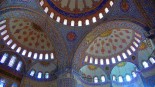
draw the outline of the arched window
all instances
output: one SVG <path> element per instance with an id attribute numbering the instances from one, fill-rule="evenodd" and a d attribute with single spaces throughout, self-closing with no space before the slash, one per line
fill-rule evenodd
<path id="1" fill-rule="evenodd" d="M 113 4 L 113 1 L 110 1 L 110 6 L 113 6 L 114 2 Z"/>
<path id="2" fill-rule="evenodd" d="M 27 52 L 27 50 L 23 50 L 22 55 L 25 55 Z"/>
<path id="3" fill-rule="evenodd" d="M 132 43 L 136 46 L 134 47 L 136 47 L 140 46 L 135 42 Z"/>
<path id="4" fill-rule="evenodd" d="M 110 63 L 109 59 L 106 59 L 106 64 L 109 65 Z"/>
<path id="5" fill-rule="evenodd" d="M 54 54 L 52 52 L 50 56 L 51 56 L 51 59 L 54 59 Z"/>
<path id="6" fill-rule="evenodd" d="M 45 1 L 41 0 L 40 5 L 43 6 L 44 2 Z"/>
<path id="7" fill-rule="evenodd" d="M 82 26 L 82 21 L 80 19 L 78 22 L 78 26 Z"/>
<path id="8" fill-rule="evenodd" d="M 96 21 L 96 17 L 93 17 L 92 20 L 93 23 L 97 22 Z"/>
<path id="9" fill-rule="evenodd" d="M 7 45 L 10 45 L 13 41 L 11 38 L 7 43 Z"/>
<path id="10" fill-rule="evenodd" d="M 16 57 L 14 56 L 12 56 L 10 60 L 8 65 L 9 67 L 13 67 L 14 64 L 16 60 Z"/>
<path id="11" fill-rule="evenodd" d="M 88 60 L 88 56 L 85 56 L 85 60 L 83 61 L 87 62 Z"/>
<path id="12" fill-rule="evenodd" d="M 129 56 L 132 54 L 130 50 L 128 49 L 127 48 L 127 52 Z"/>
<path id="13" fill-rule="evenodd" d="M 6 25 L 2 25 L 4 26 L 0 26 L 0 30 L 2 30 L 6 28 Z"/>
<path id="14" fill-rule="evenodd" d="M 46 52 L 45 56 L 45 60 L 48 60 L 49 58 L 49 56 Z"/>
<path id="15" fill-rule="evenodd" d="M 103 14 L 101 13 L 99 13 L 99 18 L 102 19 L 103 18 Z"/>
<path id="16" fill-rule="evenodd" d="M 30 73 L 30 76 L 34 76 L 35 72 L 33 69 Z"/>
<path id="17" fill-rule="evenodd" d="M 54 14 L 55 13 L 51 12 L 50 16 L 53 20 L 54 15 Z"/>
<path id="18" fill-rule="evenodd" d="M 9 37 L 9 35 L 6 35 L 3 39 L 5 42 Z"/>
<path id="19" fill-rule="evenodd" d="M 39 56 L 39 60 L 42 60 L 43 58 L 43 54 L 40 54 Z"/>
<path id="20" fill-rule="evenodd" d="M 137 76 L 135 72 L 132 72 L 133 77 L 135 78 Z"/>
<path id="21" fill-rule="evenodd" d="M 44 10 L 44 11 L 46 14 L 49 10 L 47 6 Z"/>
<path id="22" fill-rule="evenodd" d="M 96 57 L 95 62 L 95 64 L 98 64 L 98 59 Z"/>
<path id="23" fill-rule="evenodd" d="M 119 82 L 123 82 L 123 77 L 121 76 L 118 77 Z"/>
<path id="24" fill-rule="evenodd" d="M 134 52 L 137 50 L 132 46 L 130 46 L 131 50 Z"/>
<path id="25" fill-rule="evenodd" d="M 40 79 L 41 77 L 42 79 L 42 72 L 39 72 L 37 77 Z"/>
<path id="26" fill-rule="evenodd" d="M 126 59 L 127 57 L 126 53 L 122 53 L 123 58 Z"/>
<path id="27" fill-rule="evenodd" d="M 64 19 L 64 20 L 63 24 L 66 25 L 67 25 L 67 19 Z"/>
<path id="28" fill-rule="evenodd" d="M 61 17 L 60 19 L 59 15 L 56 20 L 58 22 L 60 22 Z"/>
<path id="29" fill-rule="evenodd" d="M 1 34 L 2 36 L 6 34 L 7 32 L 7 30 L 5 30 L 1 32 Z M 8 43 L 11 39 L 7 42 Z"/>
<path id="30" fill-rule="evenodd" d="M 21 51 L 21 47 L 18 47 L 16 51 L 18 53 Z"/>
<path id="31" fill-rule="evenodd" d="M 128 75 L 126 75 L 126 81 L 129 81 L 127 82 L 131 81 L 131 77 Z"/>
<path id="32" fill-rule="evenodd" d="M 117 59 L 119 62 L 123 60 L 121 58 L 119 54 L 117 57 Z"/>
<path id="33" fill-rule="evenodd" d="M 109 11 L 109 9 L 107 8 L 105 8 L 105 13 L 108 13 Z"/>
<path id="34" fill-rule="evenodd" d="M 115 81 L 116 81 L 116 77 L 114 76 L 112 76 L 112 80 Z"/>
<path id="35" fill-rule="evenodd" d="M 37 59 L 38 53 L 34 53 L 33 59 Z"/>
<path id="36" fill-rule="evenodd" d="M 17 83 L 13 83 L 11 87 L 18 87 Z"/>
<path id="37" fill-rule="evenodd" d="M 22 65 L 22 61 L 19 61 L 16 68 L 17 71 L 20 71 Z"/>
<path id="38" fill-rule="evenodd" d="M 155 59 L 151 57 L 149 59 L 152 64 L 155 64 Z"/>
<path id="39" fill-rule="evenodd" d="M 93 59 L 94 58 L 90 57 L 89 63 L 93 63 Z"/>
<path id="40" fill-rule="evenodd" d="M 88 18 L 85 22 L 86 25 L 89 25 L 90 24 Z"/>
<path id="41" fill-rule="evenodd" d="M 31 57 L 32 56 L 32 52 L 31 51 L 28 53 L 28 57 Z"/>
<path id="42" fill-rule="evenodd" d="M 103 59 L 100 59 L 100 65 L 103 65 L 104 63 Z"/>
<path id="43" fill-rule="evenodd" d="M 101 76 L 101 82 L 105 82 L 106 78 L 105 80 L 105 76 Z"/>
<path id="44" fill-rule="evenodd" d="M 0 25 L 6 23 L 6 20 L 2 20 L 1 22 L 0 20 Z"/>
<path id="45" fill-rule="evenodd" d="M 49 73 L 45 73 L 45 78 L 48 79 L 49 77 Z"/>
<path id="46" fill-rule="evenodd" d="M 5 85 L 5 80 L 2 80 L 1 78 L 0 83 L 0 87 L 4 87 Z"/>
<path id="47" fill-rule="evenodd" d="M 71 22 L 71 26 L 74 26 L 75 25 L 75 21 L 72 20 Z"/>
<path id="48" fill-rule="evenodd" d="M 98 77 L 94 77 L 94 83 L 98 83 Z"/>
<path id="49" fill-rule="evenodd" d="M 111 59 L 113 64 L 117 62 L 116 61 L 114 57 Z"/>
<path id="50" fill-rule="evenodd" d="M 135 39 L 139 44 L 140 42 L 140 40 L 139 39 L 135 37 Z"/>
<path id="51" fill-rule="evenodd" d="M 2 63 L 6 63 L 5 62 L 8 57 L 8 54 L 7 53 L 3 54 L 3 55 L 0 62 Z"/>
<path id="52" fill-rule="evenodd" d="M 147 62 L 145 61 L 144 60 L 142 64 L 144 68 L 148 68 L 149 66 Z"/>

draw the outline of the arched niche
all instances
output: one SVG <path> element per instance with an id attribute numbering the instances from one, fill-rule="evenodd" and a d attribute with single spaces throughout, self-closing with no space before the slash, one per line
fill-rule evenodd
<path id="1" fill-rule="evenodd" d="M 81 68 L 79 72 L 81 76 L 82 80 L 83 80 L 89 83 L 104 83 L 108 81 L 107 75 L 106 74 L 101 68 L 94 65 L 86 65 L 82 67 Z"/>
<path id="2" fill-rule="evenodd" d="M 31 67 L 30 68 L 27 73 L 27 75 L 31 78 L 35 80 L 42 80 L 43 81 L 56 79 L 55 75 L 54 74 L 56 71 L 57 67 L 54 63 L 46 61 L 40 61 L 42 62 L 37 62 Z"/>
<path id="3" fill-rule="evenodd" d="M 110 77 L 112 82 L 112 86 L 115 87 L 124 87 L 128 86 L 139 87 L 144 87 L 142 80 L 140 76 L 140 72 L 139 74 L 138 69 L 136 65 L 130 62 L 122 62 L 118 64 L 112 69 Z"/>
<path id="4" fill-rule="evenodd" d="M 154 60 L 155 54 L 154 55 L 155 47 L 155 46 L 151 39 L 145 38 L 141 43 L 138 49 L 139 49 L 138 54 L 137 52 L 138 56 L 138 62 L 139 66 L 141 69 L 145 69 L 150 67 L 153 66 L 154 62 L 155 64 Z"/>
<path id="5" fill-rule="evenodd" d="M 104 23 L 98 26 L 88 33 L 83 40 L 79 45 L 74 55 L 73 62 L 73 66 L 74 68 L 79 70 L 84 64 L 91 64 L 100 65 L 104 67 L 105 66 L 113 65 L 122 61 L 126 61 L 134 55 L 136 54 L 141 43 L 145 38 L 144 32 L 145 34 L 146 32 L 143 27 L 139 25 L 129 21 L 123 21 L 119 20 L 117 21 L 112 21 Z"/>

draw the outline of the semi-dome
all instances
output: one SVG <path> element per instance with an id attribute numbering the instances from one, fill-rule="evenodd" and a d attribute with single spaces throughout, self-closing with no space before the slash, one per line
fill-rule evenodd
<path id="1" fill-rule="evenodd" d="M 107 79 L 108 81 L 106 73 L 99 67 L 92 65 L 86 65 L 82 67 L 79 72 L 80 72 L 82 79 L 88 82 L 96 83 L 101 82 L 99 83 L 106 82 Z"/>
<path id="2" fill-rule="evenodd" d="M 128 56 L 130 56 L 136 51 L 139 46 L 141 38 L 141 35 L 137 32 L 131 29 L 110 29 L 112 30 L 108 30 L 101 33 L 97 36 L 94 36 L 94 38 L 88 37 L 87 40 L 89 45 L 85 52 L 85 58 L 86 62 L 92 63 L 99 64 L 98 61 L 99 59 L 101 65 L 106 64 L 109 65 L 111 60 L 113 64 L 116 63 L 116 60 L 121 61 L 128 58 Z M 90 59 L 89 60 L 89 61 L 86 60 Z M 105 60 L 105 63 L 104 62 Z"/>
<path id="3" fill-rule="evenodd" d="M 40 26 L 30 21 L 25 19 L 11 18 L 9 19 L 8 19 L 1 21 L 1 25 L 0 29 L 1 35 L 4 41 L 11 49 L 16 51 L 18 53 L 22 54 L 23 56 L 30 57 L 34 59 L 38 59 L 43 60 L 44 57 L 44 60 L 53 59 L 54 59 L 54 53 L 53 55 L 54 47 L 52 45 L 51 41 L 49 39 L 46 34 L 45 34 Z"/>

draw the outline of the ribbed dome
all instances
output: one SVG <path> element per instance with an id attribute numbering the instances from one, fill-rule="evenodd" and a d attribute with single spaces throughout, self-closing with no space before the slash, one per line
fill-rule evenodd
<path id="1" fill-rule="evenodd" d="M 40 0 L 40 4 L 43 8 L 45 12 L 46 13 L 53 19 L 54 19 L 58 22 L 65 24 L 63 25 L 78 26 L 89 25 L 90 23 L 94 23 L 98 21 L 96 20 L 103 18 L 104 13 L 108 13 L 109 12 L 109 8 L 113 6 L 114 3 L 113 0 Z"/>

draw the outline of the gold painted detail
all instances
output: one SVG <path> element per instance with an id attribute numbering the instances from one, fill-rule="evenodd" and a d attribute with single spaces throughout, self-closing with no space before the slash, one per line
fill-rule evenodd
<path id="1" fill-rule="evenodd" d="M 113 30 L 108 30 L 106 31 L 99 36 L 103 37 L 106 37 L 110 35 L 111 35 Z"/>
<path id="2" fill-rule="evenodd" d="M 40 63 L 41 65 L 46 66 L 50 65 L 50 62 L 45 61 L 41 61 Z"/>
<path id="3" fill-rule="evenodd" d="M 142 42 L 139 48 L 141 50 L 143 50 L 147 48 L 147 46 L 145 42 Z"/>
<path id="4" fill-rule="evenodd" d="M 118 67 L 122 67 L 126 65 L 126 62 L 122 62 L 117 65 Z"/>
<path id="5" fill-rule="evenodd" d="M 92 65 L 88 65 L 89 70 L 96 70 L 98 68 L 96 66 Z"/>

